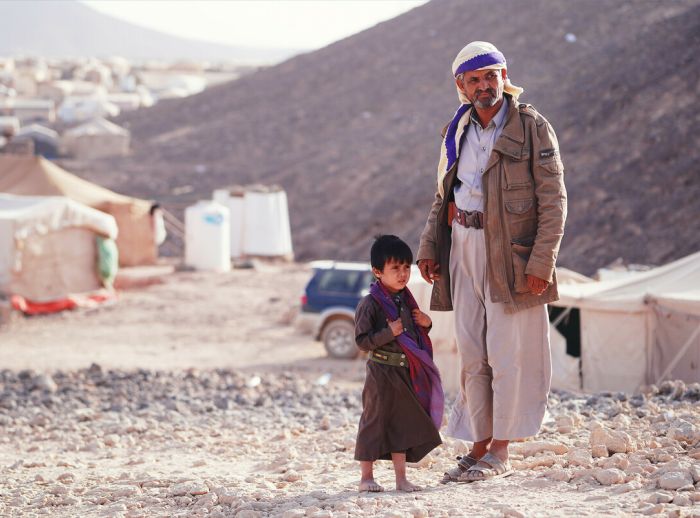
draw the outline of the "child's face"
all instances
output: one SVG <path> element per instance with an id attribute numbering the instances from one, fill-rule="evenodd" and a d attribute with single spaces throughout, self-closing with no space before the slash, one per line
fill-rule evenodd
<path id="1" fill-rule="evenodd" d="M 381 271 L 373 267 L 373 272 L 375 276 L 390 292 L 395 293 L 406 287 L 407 284 L 410 278 L 411 270 L 411 265 L 407 263 L 401 263 L 394 260 L 388 260 Z"/>

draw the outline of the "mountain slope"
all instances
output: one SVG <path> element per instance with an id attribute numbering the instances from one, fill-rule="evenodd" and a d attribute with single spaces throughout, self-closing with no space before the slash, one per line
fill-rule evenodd
<path id="1" fill-rule="evenodd" d="M 169 59 L 240 60 L 246 62 L 275 62 L 292 54 L 290 50 L 259 49 L 228 46 L 176 37 L 130 24 L 99 12 L 75 1 L 27 1 L 3 0 L 0 4 L 0 55 L 27 54 L 58 57 L 91 55 L 96 56 L 118 55 L 138 59 L 150 58 Z"/>
<path id="2" fill-rule="evenodd" d="M 662 263 L 699 249 L 700 236 L 689 219 L 700 214 L 700 177 L 697 172 L 699 119 L 692 105 L 700 69 L 694 56 L 700 42 L 700 1 L 688 0 L 666 3 L 647 0 L 624 3 L 614 0 L 576 2 L 561 0 L 435 1 L 330 46 L 184 100 L 164 102 L 151 109 L 127 115 L 118 121 L 129 126 L 134 134 L 134 152 L 131 158 L 88 167 L 89 173 L 116 188 L 184 204 L 229 183 L 280 183 L 289 193 L 295 251 L 300 258 L 330 257 L 365 259 L 374 232 L 396 232 L 415 246 L 433 196 L 440 130 L 458 106 L 450 69 L 452 58 L 471 39 L 493 41 L 507 56 L 512 81 L 526 89 L 521 101 L 530 102 L 549 119 L 557 130 L 565 163 L 570 201 L 569 220 L 560 258 L 561 264 L 587 273 L 619 256 L 632 262 Z M 172 190 L 182 187 L 193 190 L 188 197 L 175 197 Z M 575 44 L 564 40 L 567 32 L 577 35 Z"/>

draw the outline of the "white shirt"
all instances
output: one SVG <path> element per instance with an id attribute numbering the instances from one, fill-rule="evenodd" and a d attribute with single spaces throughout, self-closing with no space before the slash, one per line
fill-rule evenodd
<path id="1" fill-rule="evenodd" d="M 494 145 L 501 133 L 504 125 L 509 103 L 504 98 L 500 109 L 484 129 L 478 120 L 475 109 L 472 109 L 471 122 L 467 127 L 458 162 L 457 178 L 462 182 L 454 188 L 455 202 L 458 208 L 468 211 L 484 211 L 482 183 L 482 177 Z"/>

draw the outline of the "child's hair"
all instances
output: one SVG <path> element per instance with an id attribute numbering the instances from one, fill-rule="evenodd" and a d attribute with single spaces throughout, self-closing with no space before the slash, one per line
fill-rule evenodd
<path id="1" fill-rule="evenodd" d="M 386 262 L 392 260 L 400 263 L 413 264 L 413 255 L 411 249 L 405 242 L 395 235 L 377 235 L 370 251 L 371 261 L 371 266 L 383 272 Z"/>

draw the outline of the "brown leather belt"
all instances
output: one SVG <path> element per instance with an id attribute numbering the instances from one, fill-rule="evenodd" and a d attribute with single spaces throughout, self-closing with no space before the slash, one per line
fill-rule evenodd
<path id="1" fill-rule="evenodd" d="M 452 226 L 452 222 L 454 221 L 463 226 L 468 228 L 483 229 L 483 213 L 478 211 L 469 212 L 458 208 L 454 202 L 449 202 L 448 207 L 448 222 L 449 226 Z"/>

